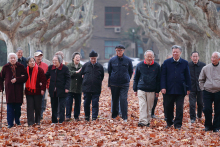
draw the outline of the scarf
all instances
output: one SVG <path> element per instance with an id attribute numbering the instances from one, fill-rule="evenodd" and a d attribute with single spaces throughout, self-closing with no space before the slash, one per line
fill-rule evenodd
<path id="1" fill-rule="evenodd" d="M 31 77 L 30 76 L 29 69 L 30 69 L 28 65 L 27 67 L 28 79 L 26 83 L 26 86 L 27 90 L 35 93 L 36 91 L 36 83 L 38 72 L 38 66 L 36 63 L 33 69 Z"/>
<path id="2" fill-rule="evenodd" d="M 13 78 L 16 78 L 16 70 L 17 66 L 14 64 L 12 65 L 11 63 L 11 70 L 13 74 Z"/>
<path id="3" fill-rule="evenodd" d="M 154 59 L 151 64 L 149 65 L 153 65 L 154 63 Z M 145 60 L 144 59 L 144 64 L 147 64 Z"/>

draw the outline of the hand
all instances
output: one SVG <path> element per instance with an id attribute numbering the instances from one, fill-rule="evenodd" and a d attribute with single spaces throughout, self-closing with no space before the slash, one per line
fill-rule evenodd
<path id="1" fill-rule="evenodd" d="M 163 89 L 161 90 L 162 94 L 166 94 L 166 89 Z"/>
<path id="2" fill-rule="evenodd" d="M 75 72 L 78 73 L 80 72 L 82 68 L 81 68 L 77 71 Z"/>
<path id="3" fill-rule="evenodd" d="M 137 96 L 137 92 L 134 92 L 135 96 Z"/>
<path id="4" fill-rule="evenodd" d="M 16 81 L 16 78 L 14 78 L 10 81 L 13 83 L 17 82 Z"/>
<path id="5" fill-rule="evenodd" d="M 65 89 L 65 93 L 68 93 L 70 91 L 67 89 Z"/>
<path id="6" fill-rule="evenodd" d="M 84 78 L 84 75 L 82 75 L 82 78 Z"/>
<path id="7" fill-rule="evenodd" d="M 42 86 L 42 83 L 39 83 L 40 86 Z"/>
<path id="8" fill-rule="evenodd" d="M 156 97 L 159 97 L 159 93 L 155 93 Z"/>
<path id="9" fill-rule="evenodd" d="M 21 77 L 25 76 L 26 75 L 21 75 Z"/>
<path id="10" fill-rule="evenodd" d="M 187 95 L 191 94 L 190 93 L 190 91 L 187 91 Z"/>
<path id="11" fill-rule="evenodd" d="M 45 92 L 42 90 L 41 91 L 41 95 L 44 95 Z"/>

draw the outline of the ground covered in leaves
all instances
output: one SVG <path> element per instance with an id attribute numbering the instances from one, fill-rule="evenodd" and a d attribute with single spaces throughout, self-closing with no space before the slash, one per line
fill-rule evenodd
<path id="1" fill-rule="evenodd" d="M 189 118 L 189 102 L 187 97 L 185 98 L 184 111 L 183 125 L 181 130 L 175 130 L 173 127 L 168 129 L 165 128 L 166 124 L 164 120 L 163 107 L 163 100 L 160 94 L 156 111 L 157 118 L 151 120 L 150 127 L 138 127 L 139 111 L 138 98 L 133 94 L 132 85 L 132 81 L 128 95 L 128 122 L 125 123 L 120 117 L 115 120 L 111 119 L 111 93 L 107 86 L 107 73 L 103 82 L 103 86 L 99 104 L 99 120 L 87 122 L 84 120 L 83 101 L 82 99 L 82 104 L 80 117 L 80 121 L 77 122 L 73 120 L 61 124 L 51 125 L 51 114 L 50 101 L 48 96 L 47 108 L 40 126 L 27 127 L 26 105 L 25 98 L 22 107 L 21 126 L 15 126 L 10 129 L 7 128 L 6 111 L 6 104 L 4 104 L 3 121 L 3 126 L 0 130 L 0 146 L 73 146 L 220 146 L 219 137 L 219 133 L 207 132 L 203 132 L 204 115 L 201 122 L 195 121 L 197 122 L 191 125 Z"/>

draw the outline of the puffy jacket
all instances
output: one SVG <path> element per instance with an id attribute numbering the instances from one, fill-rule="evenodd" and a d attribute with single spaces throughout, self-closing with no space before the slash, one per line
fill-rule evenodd
<path id="1" fill-rule="evenodd" d="M 103 66 L 99 63 L 97 62 L 96 64 L 92 65 L 90 61 L 86 63 L 85 63 L 82 68 L 81 72 L 84 77 L 83 76 L 82 88 L 82 92 L 86 92 L 101 93 L 101 89 L 102 83 L 104 76 L 104 70 Z"/>
<path id="2" fill-rule="evenodd" d="M 129 83 L 133 73 L 133 67 L 132 62 L 130 58 L 124 55 L 122 56 L 124 57 L 120 58 L 117 56 L 112 57 L 109 62 L 108 65 L 108 69 L 109 77 L 108 86 L 129 86 Z"/>
<path id="3" fill-rule="evenodd" d="M 154 92 L 159 93 L 160 89 L 160 65 L 157 63 L 155 61 L 153 65 L 150 65 L 144 64 L 144 60 L 137 65 L 134 77 L 133 89 L 136 93 L 137 90 L 141 90 L 147 92 Z"/>

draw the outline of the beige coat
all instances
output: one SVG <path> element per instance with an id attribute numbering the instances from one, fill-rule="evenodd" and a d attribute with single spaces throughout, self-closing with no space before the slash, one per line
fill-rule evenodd
<path id="1" fill-rule="evenodd" d="M 212 93 L 215 93 L 220 91 L 220 65 L 216 66 L 214 66 L 211 64 L 213 63 L 209 64 L 203 67 L 203 68 L 200 74 L 199 79 L 199 85 L 201 90 L 205 90 Z"/>

